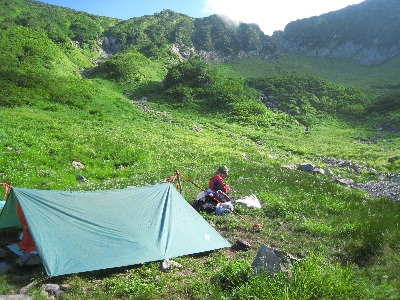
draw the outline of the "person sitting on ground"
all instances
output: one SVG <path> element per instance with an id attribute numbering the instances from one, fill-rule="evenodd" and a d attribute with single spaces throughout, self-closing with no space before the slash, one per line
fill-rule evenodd
<path id="1" fill-rule="evenodd" d="M 217 170 L 213 177 L 210 180 L 209 185 L 209 189 L 213 191 L 214 192 L 223 191 L 221 192 L 228 193 L 231 189 L 225 184 L 224 179 L 229 176 L 228 175 L 229 171 L 227 167 L 225 166 L 220 166 Z"/>
<path id="2" fill-rule="evenodd" d="M 209 213 L 215 212 L 217 205 L 221 202 L 227 202 L 232 200 L 232 196 L 225 196 L 230 190 L 229 186 L 225 184 L 224 180 L 228 175 L 229 169 L 225 166 L 220 166 L 217 170 L 209 182 L 209 186 L 207 190 L 202 192 L 197 196 L 196 200 L 193 201 L 193 205 L 195 209 L 200 210 L 204 210 Z"/>

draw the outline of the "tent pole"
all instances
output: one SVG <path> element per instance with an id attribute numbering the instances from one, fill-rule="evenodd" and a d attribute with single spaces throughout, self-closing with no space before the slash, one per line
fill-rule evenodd
<path id="1" fill-rule="evenodd" d="M 180 194 L 182 194 L 183 189 L 182 188 L 182 184 L 181 182 L 179 170 L 176 170 L 176 174 L 178 182 L 178 186 Z"/>

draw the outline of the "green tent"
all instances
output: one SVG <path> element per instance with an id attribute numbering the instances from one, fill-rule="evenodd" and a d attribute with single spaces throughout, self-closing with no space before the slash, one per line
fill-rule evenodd
<path id="1" fill-rule="evenodd" d="M 138 264 L 146 262 L 162 260 L 185 255 L 204 252 L 231 246 L 222 236 L 199 215 L 174 187 L 171 183 L 160 183 L 155 185 L 117 190 L 93 191 L 58 191 L 12 188 L 0 217 L 0 228 L 21 226 L 16 211 L 16 202 L 20 204 L 35 244 L 48 276 L 54 276 Z"/>

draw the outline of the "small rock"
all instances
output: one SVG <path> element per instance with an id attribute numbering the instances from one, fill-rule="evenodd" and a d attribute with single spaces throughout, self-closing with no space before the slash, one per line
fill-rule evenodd
<path id="1" fill-rule="evenodd" d="M 297 166 L 294 164 L 290 164 L 292 165 L 286 165 L 281 167 L 284 168 L 291 170 L 296 170 Z"/>
<path id="2" fill-rule="evenodd" d="M 245 251 L 250 249 L 251 247 L 250 243 L 249 243 L 246 241 L 238 239 L 236 242 L 236 248 L 243 250 L 245 250 Z"/>
<path id="3" fill-rule="evenodd" d="M 88 180 L 83 176 L 79 174 L 77 177 L 78 182 L 87 182 Z"/>
<path id="4" fill-rule="evenodd" d="M 353 186 L 354 182 L 355 181 L 349 178 L 339 178 L 341 179 L 336 179 L 335 182 L 340 184 L 345 185 L 349 187 Z"/>
<path id="5" fill-rule="evenodd" d="M 65 291 L 69 290 L 71 287 L 69 284 L 63 284 L 61 285 L 60 286 L 60 290 Z"/>
<path id="6" fill-rule="evenodd" d="M 315 168 L 313 172 L 317 174 L 319 174 L 324 175 L 325 173 L 325 171 L 324 170 L 319 168 Z"/>
<path id="7" fill-rule="evenodd" d="M 315 166 L 309 163 L 302 163 L 304 164 L 300 164 L 297 169 L 302 171 L 309 172 L 313 172 L 315 167 L 313 167 Z"/>
<path id="8" fill-rule="evenodd" d="M 79 162 L 75 160 L 74 161 L 73 159 L 72 164 L 76 169 L 84 169 L 85 166 L 80 162 Z"/>
<path id="9" fill-rule="evenodd" d="M 242 155 L 243 158 L 249 160 L 250 159 L 248 155 L 244 153 Z"/>
<path id="10" fill-rule="evenodd" d="M 1 298 L 0 299 L 3 300 L 31 300 L 32 298 L 33 297 L 23 294 L 15 294 L 13 295 L 0 295 Z"/>
<path id="11" fill-rule="evenodd" d="M 38 283 L 37 282 L 35 279 L 34 281 L 27 285 L 21 288 L 19 292 L 21 293 L 19 294 L 25 294 Z"/>
<path id="12" fill-rule="evenodd" d="M 181 269 L 182 267 L 182 265 L 172 260 L 166 259 L 162 262 L 161 266 L 161 270 L 164 271 L 171 270 L 169 269 L 176 268 Z"/>
<path id="13" fill-rule="evenodd" d="M 42 287 L 42 289 L 50 295 L 51 295 L 55 296 L 60 289 L 60 286 L 57 284 L 43 284 Z"/>

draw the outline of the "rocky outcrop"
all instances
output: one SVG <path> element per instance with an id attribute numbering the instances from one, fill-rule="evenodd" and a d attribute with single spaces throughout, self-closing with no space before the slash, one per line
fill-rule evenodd
<path id="1" fill-rule="evenodd" d="M 303 41 L 291 41 L 284 39 L 277 39 L 276 41 L 279 48 L 282 52 L 301 53 L 311 56 L 329 56 L 337 58 L 351 58 L 356 63 L 366 66 L 375 66 L 386 60 L 395 57 L 400 51 L 400 42 L 388 48 L 360 45 L 351 41 L 341 44 L 337 44 L 334 38 L 331 41 L 327 47 L 316 48 L 312 46 L 304 46 Z"/>
<path id="2" fill-rule="evenodd" d="M 319 159 L 324 162 L 326 167 L 341 168 L 345 168 L 348 173 L 358 174 L 362 171 L 367 171 L 372 173 L 370 174 L 375 174 L 376 180 L 371 181 L 364 183 L 355 183 L 353 179 L 343 177 L 340 175 L 334 175 L 330 168 L 325 170 L 310 163 L 302 163 L 298 165 L 294 164 L 281 167 L 291 170 L 298 170 L 314 174 L 319 174 L 321 175 L 328 174 L 332 176 L 332 182 L 352 188 L 360 189 L 365 191 L 372 196 L 377 197 L 385 197 L 393 201 L 400 201 L 400 173 L 391 174 L 379 173 L 374 168 L 369 168 L 364 166 L 347 160 L 337 159 L 326 157 L 320 157 Z M 400 156 L 396 156 L 389 158 L 389 162 L 394 162 L 398 160 Z"/>

